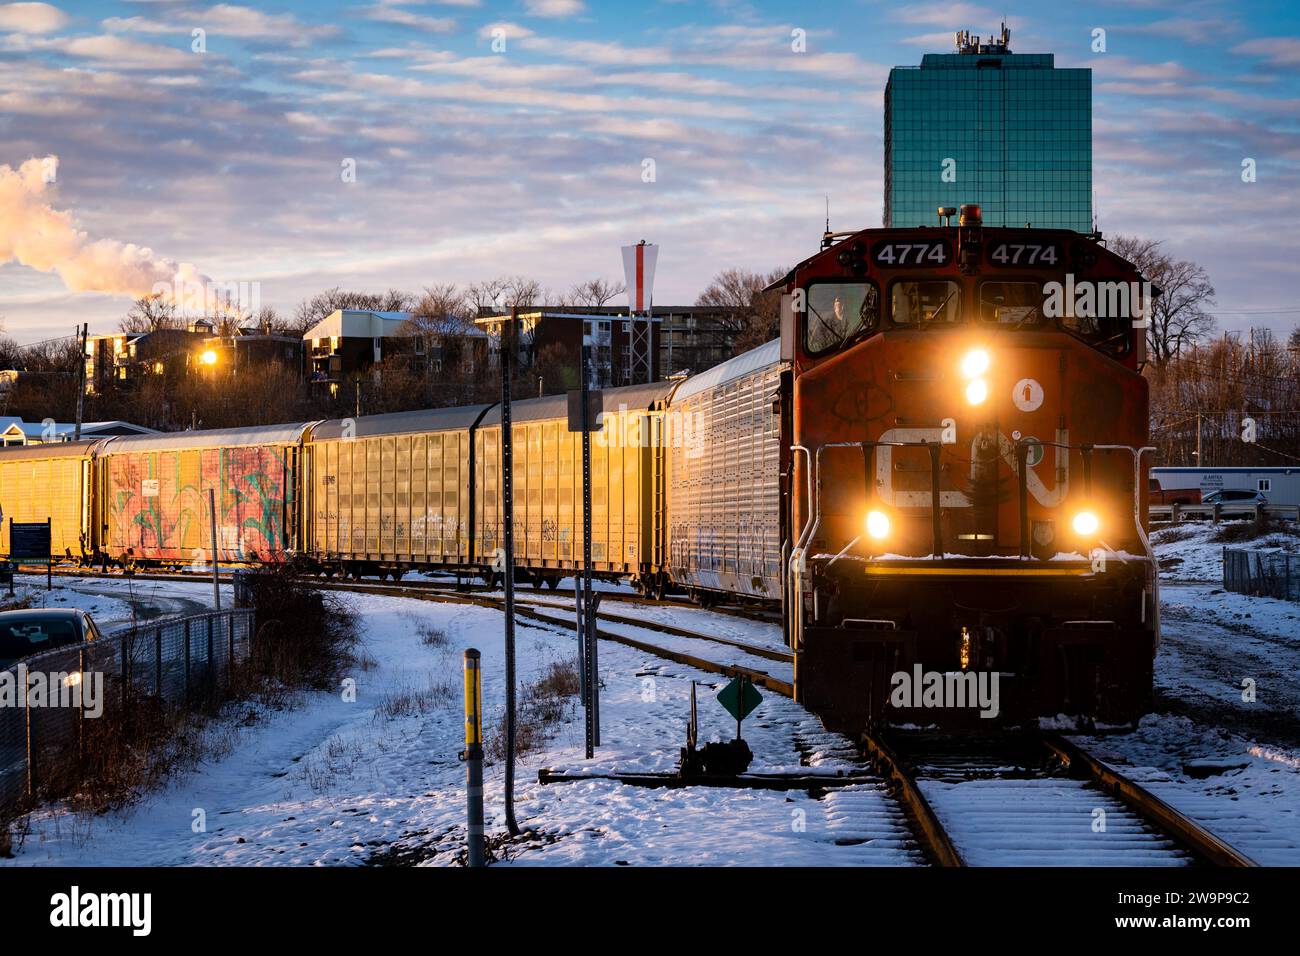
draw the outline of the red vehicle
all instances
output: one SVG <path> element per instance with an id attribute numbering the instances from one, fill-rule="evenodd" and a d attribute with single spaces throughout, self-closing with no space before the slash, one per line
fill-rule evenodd
<path id="1" fill-rule="evenodd" d="M 793 549 L 786 584 L 786 623 L 796 656 L 796 691 L 808 707 L 841 727 L 856 728 L 874 722 L 989 725 L 974 716 L 1021 722 L 1064 714 L 1111 724 L 1134 722 L 1149 706 L 1157 631 L 1156 571 L 1145 528 L 1148 463 L 1148 389 L 1139 371 L 1145 332 L 1134 320 L 1154 292 L 1134 267 L 1092 237 L 1063 230 L 984 228 L 978 206 L 964 206 L 958 227 L 876 229 L 826 238 L 822 252 L 799 264 L 783 281 L 783 351 L 793 363 L 790 493 Z"/>
<path id="2" fill-rule="evenodd" d="M 1184 505 L 1201 503 L 1201 492 L 1199 488 L 1163 489 L 1159 478 L 1150 477 L 1148 485 L 1149 504 L 1161 504 L 1170 505 L 1175 504 Z"/>

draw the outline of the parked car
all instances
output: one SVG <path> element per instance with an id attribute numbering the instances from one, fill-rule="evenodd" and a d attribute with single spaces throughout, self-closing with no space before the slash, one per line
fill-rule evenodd
<path id="1" fill-rule="evenodd" d="M 1258 491 L 1235 489 L 1222 489 L 1203 496 L 1202 504 L 1241 505 L 1268 505 L 1268 499 L 1264 494 Z"/>
<path id="2" fill-rule="evenodd" d="M 83 611 L 71 609 L 30 609 L 0 612 L 0 668 L 7 668 L 25 658 L 50 650 L 100 639 L 101 633 L 89 615 Z"/>
<path id="3" fill-rule="evenodd" d="M 1149 480 L 1149 504 L 1167 505 L 1174 504 L 1184 505 L 1201 503 L 1202 498 L 1200 488 L 1183 488 L 1167 489 L 1162 487 L 1161 479 L 1152 476 Z"/>

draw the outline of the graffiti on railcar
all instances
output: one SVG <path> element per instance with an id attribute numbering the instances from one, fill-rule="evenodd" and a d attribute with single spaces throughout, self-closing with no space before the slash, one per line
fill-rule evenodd
<path id="1" fill-rule="evenodd" d="M 210 546 L 207 488 L 218 488 L 218 546 L 224 560 L 273 559 L 283 556 L 285 545 L 286 466 L 278 449 L 253 446 L 192 452 L 150 452 L 115 455 L 109 461 L 109 501 L 108 516 L 110 548 L 143 559 L 189 559 L 196 548 L 206 551 Z"/>

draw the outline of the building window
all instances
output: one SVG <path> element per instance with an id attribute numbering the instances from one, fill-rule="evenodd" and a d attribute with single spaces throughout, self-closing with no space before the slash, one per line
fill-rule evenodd
<path id="1" fill-rule="evenodd" d="M 1257 480 L 1257 490 L 1260 492 L 1271 492 L 1271 479 L 1262 478 Z"/>

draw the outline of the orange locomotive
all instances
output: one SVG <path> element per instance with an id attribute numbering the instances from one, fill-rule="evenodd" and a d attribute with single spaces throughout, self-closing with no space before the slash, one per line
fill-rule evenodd
<path id="1" fill-rule="evenodd" d="M 791 553 L 785 583 L 786 628 L 796 655 L 796 682 L 802 702 L 836 725 L 854 728 L 873 722 L 986 726 L 1067 715 L 1102 724 L 1131 723 L 1149 707 L 1158 634 L 1156 569 L 1146 533 L 1148 390 L 1142 375 L 1145 309 L 1155 293 L 1131 264 L 1105 249 L 1096 238 L 1061 230 L 983 228 L 977 206 L 966 206 L 956 227 L 877 229 L 827 238 L 822 252 L 797 266 L 783 282 L 782 349 L 793 367 L 789 501 Z"/>

